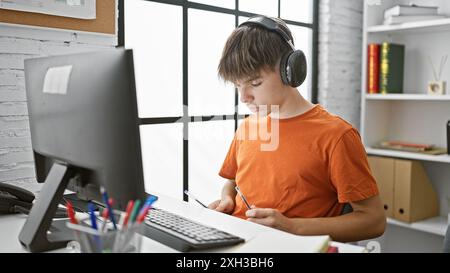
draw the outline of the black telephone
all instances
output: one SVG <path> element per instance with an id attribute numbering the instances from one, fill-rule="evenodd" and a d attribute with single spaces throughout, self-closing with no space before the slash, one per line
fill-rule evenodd
<path id="1" fill-rule="evenodd" d="M 36 196 L 31 192 L 22 188 L 12 185 L 0 182 L 0 214 L 10 214 L 21 213 L 28 214 L 32 207 L 33 202 Z M 64 210 L 58 210 L 55 215 L 55 218 L 65 218 L 68 216 Z"/>

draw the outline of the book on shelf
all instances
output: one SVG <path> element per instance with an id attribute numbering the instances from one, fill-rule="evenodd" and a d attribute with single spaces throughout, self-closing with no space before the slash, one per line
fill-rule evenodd
<path id="1" fill-rule="evenodd" d="M 375 94 L 379 92 L 379 79 L 380 57 L 380 50 L 381 46 L 382 45 L 373 43 L 368 45 L 368 59 L 367 66 L 368 64 L 367 71 L 367 93 L 370 94 Z"/>
<path id="2" fill-rule="evenodd" d="M 423 144 L 413 143 L 401 141 L 385 141 L 381 142 L 381 147 L 388 147 L 401 149 L 415 151 L 427 151 L 433 149 L 435 146 L 431 144 Z"/>
<path id="3" fill-rule="evenodd" d="M 397 5 L 385 10 L 384 14 L 384 18 L 386 19 L 392 16 L 414 15 L 437 15 L 438 13 L 438 7 L 434 6 L 427 6 L 407 5 Z"/>
<path id="4" fill-rule="evenodd" d="M 405 50 L 405 46 L 400 44 L 395 44 L 386 42 L 382 43 L 380 51 L 380 76 L 379 81 L 380 87 L 380 93 L 384 94 L 393 93 L 403 93 L 404 62 Z"/>
<path id="5" fill-rule="evenodd" d="M 435 20 L 447 18 L 446 16 L 442 15 L 423 15 L 419 16 L 393 16 L 389 17 L 384 20 L 383 24 L 386 25 L 400 24 L 410 22 L 417 22 L 422 21 Z"/>
<path id="6" fill-rule="evenodd" d="M 383 141 L 378 144 L 371 146 L 374 148 L 392 150 L 417 153 L 432 155 L 438 155 L 447 153 L 447 149 L 438 147 L 434 146 L 436 145 L 428 144 L 422 144 L 400 141 Z"/>

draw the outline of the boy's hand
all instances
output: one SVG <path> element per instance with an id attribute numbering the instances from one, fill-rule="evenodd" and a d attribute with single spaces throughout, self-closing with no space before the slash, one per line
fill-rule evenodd
<path id="1" fill-rule="evenodd" d="M 249 221 L 267 226 L 288 232 L 293 232 L 293 224 L 290 218 L 285 216 L 276 209 L 262 208 L 256 208 L 253 204 L 251 210 L 246 211 L 246 215 Z"/>
<path id="2" fill-rule="evenodd" d="M 216 210 L 216 211 L 228 214 L 230 214 L 234 211 L 235 205 L 235 204 L 234 200 L 230 197 L 226 197 L 220 200 L 217 200 L 212 203 L 208 206 L 209 209 Z"/>

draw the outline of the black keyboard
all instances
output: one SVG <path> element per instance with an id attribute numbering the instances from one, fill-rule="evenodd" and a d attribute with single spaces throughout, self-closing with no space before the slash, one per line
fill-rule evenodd
<path id="1" fill-rule="evenodd" d="M 175 249 L 184 252 L 197 249 L 207 249 L 220 247 L 234 245 L 244 242 L 244 239 L 220 230 L 193 221 L 161 209 L 153 208 L 149 212 L 145 222 L 144 232 L 143 235 Z"/>

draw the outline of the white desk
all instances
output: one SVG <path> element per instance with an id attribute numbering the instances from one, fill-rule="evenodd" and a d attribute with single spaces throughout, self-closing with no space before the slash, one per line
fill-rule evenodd
<path id="1" fill-rule="evenodd" d="M 159 199 L 155 204 L 155 206 L 207 225 L 215 227 L 222 230 L 241 237 L 247 242 L 236 246 L 207 250 L 207 252 L 275 252 L 311 252 L 312 246 L 308 244 L 314 241 L 313 237 L 296 236 L 289 239 L 290 234 L 227 215 L 203 208 L 195 203 L 189 203 L 170 198 L 159 194 Z M 4 215 L 0 217 L 0 252 L 26 252 L 19 243 L 18 236 L 26 219 L 26 215 Z M 151 253 L 173 253 L 178 251 L 145 237 L 142 243 L 142 252 Z M 364 251 L 363 247 L 332 242 L 332 245 L 339 247 L 339 253 L 346 253 L 351 252 L 360 253 Z M 65 248 L 54 252 L 66 252 Z M 273 249 L 275 245 L 278 249 Z"/>

